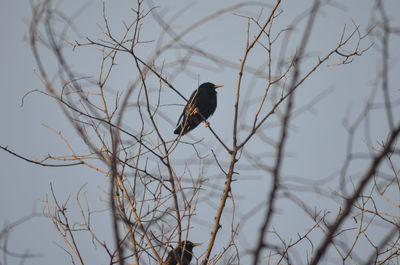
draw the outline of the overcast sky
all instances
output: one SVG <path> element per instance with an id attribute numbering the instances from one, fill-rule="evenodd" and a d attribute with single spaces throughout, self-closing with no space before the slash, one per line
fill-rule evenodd
<path id="1" fill-rule="evenodd" d="M 296 177 L 312 180 L 322 180 L 337 173 L 343 163 L 346 149 L 347 132 L 343 126 L 343 119 L 354 120 L 361 111 L 378 79 L 380 69 L 379 48 L 373 47 L 362 56 L 354 58 L 354 62 L 344 66 L 333 66 L 338 60 L 331 60 L 306 82 L 296 96 L 295 109 L 299 110 L 319 94 L 326 90 L 326 96 L 316 103 L 311 111 L 300 112 L 294 119 L 291 127 L 283 173 L 287 178 Z M 2 37 L 0 44 L 0 75 L 2 95 L 0 99 L 0 144 L 32 159 L 40 159 L 49 153 L 61 155 L 69 152 L 62 141 L 49 127 L 70 138 L 77 149 L 83 148 L 72 130 L 55 102 L 49 98 L 39 94 L 30 94 L 22 101 L 23 96 L 32 89 L 44 89 L 36 73 L 36 66 L 27 40 L 29 23 L 31 16 L 30 6 L 25 1 L 1 0 L 0 5 L 0 30 Z M 49 194 L 51 182 L 62 201 L 69 197 L 74 202 L 76 193 L 83 184 L 87 183 L 84 189 L 90 201 L 100 208 L 106 209 L 107 205 L 99 199 L 103 196 L 102 188 L 107 187 L 106 179 L 86 167 L 56 168 L 43 167 L 28 163 L 0 150 L 0 167 L 2 172 L 0 182 L 0 224 L 4 225 L 35 211 L 42 214 L 43 206 L 41 201 Z M 317 20 L 307 50 L 310 57 L 322 56 L 335 47 L 345 24 L 349 30 L 354 27 L 353 22 L 359 25 L 362 33 L 371 26 L 373 1 L 355 0 L 351 1 L 336 1 L 334 5 L 324 7 Z M 170 80 L 187 98 L 199 83 L 208 81 L 225 86 L 218 91 L 218 109 L 210 120 L 211 125 L 229 144 L 234 96 L 233 90 L 237 81 L 238 68 L 218 67 L 214 65 L 212 69 L 192 68 L 188 72 L 173 76 Z M 187 36 L 185 40 L 232 62 L 238 62 L 243 52 L 247 21 L 229 11 L 203 25 Z M 63 244 L 49 220 L 43 217 L 37 217 L 15 228 L 9 239 L 9 249 L 20 253 L 27 251 L 41 256 L 28 260 L 24 264 L 70 264 L 69 257 L 53 243 Z M 188 5 L 174 20 L 173 25 L 178 31 L 212 12 L 241 1 L 205 1 L 193 2 L 189 6 L 186 1 L 161 1 L 156 3 L 167 19 L 173 17 L 177 11 Z M 60 2 L 60 9 L 69 17 L 81 9 L 74 21 L 81 35 L 74 35 L 82 41 L 86 36 L 95 38 L 101 35 L 97 24 L 103 25 L 101 1 L 87 1 L 68 0 Z M 237 176 L 241 185 L 234 183 L 232 189 L 238 193 L 239 209 L 244 212 L 254 206 L 254 202 L 262 202 L 270 180 L 254 174 Z M 69 53 L 72 67 L 83 74 L 95 76 L 100 55 L 93 50 L 83 48 Z M 122 21 L 130 21 L 132 1 L 105 1 L 107 13 L 115 33 L 123 29 Z M 302 212 L 287 201 L 282 200 L 279 205 L 282 218 L 277 218 L 275 225 L 285 234 L 294 236 L 299 227 L 293 226 L 293 218 Z M 281 6 L 283 12 L 276 24 L 286 27 L 307 7 L 304 3 L 310 1 L 284 1 Z M 111 81 L 114 91 L 126 89 L 135 79 L 125 61 L 130 59 L 120 58 L 120 65 Z M 377 110 L 372 116 L 371 137 L 374 142 L 385 139 L 388 126 L 383 112 Z M 400 0 L 387 0 L 385 4 L 391 21 L 396 25 L 400 25 Z M 400 43 L 398 36 L 391 40 L 391 73 L 400 73 L 398 48 Z M 207 242 L 209 228 L 198 219 L 194 224 L 193 241 Z M 208 130 L 200 127 L 190 135 L 196 139 L 206 138 L 207 144 L 223 152 Z M 392 100 L 399 99 L 400 74 L 392 74 L 390 81 Z M 143 38 L 154 38 L 161 29 L 149 16 L 149 27 L 144 29 Z M 361 128 L 353 146 L 361 152 L 366 152 L 365 132 Z M 243 248 L 257 233 L 254 229 L 238 238 Z M 182 109 L 176 107 L 170 110 L 168 117 L 175 123 Z M 253 6 L 240 10 L 241 14 L 256 15 L 260 7 Z M 355 178 L 362 173 L 364 164 L 356 164 L 350 171 Z M 100 256 L 90 255 L 89 264 L 105 264 Z M 112 233 L 107 220 L 99 220 L 98 226 L 104 226 L 104 234 Z M 213 215 L 212 206 L 207 204 L 198 208 L 206 215 Z M 254 83 L 247 79 L 243 86 L 263 87 L 262 79 Z M 182 99 L 171 94 L 170 103 L 183 104 Z M 375 40 L 371 37 L 362 42 L 362 48 L 367 48 Z M 162 130 L 172 132 L 169 139 L 173 139 L 173 125 L 165 125 Z M 247 152 L 262 153 L 251 142 Z M 326 200 L 327 209 L 337 210 L 337 205 Z M 44 52 L 48 65 L 55 63 L 50 55 Z M 299 192 L 299 196 L 310 196 L 311 201 L 315 200 L 315 195 Z M 211 185 L 221 185 L 223 179 L 210 181 Z M 167 61 L 174 57 L 173 53 L 160 59 Z M 256 58 L 252 58 L 254 67 L 260 66 Z M 399 107 L 395 107 L 395 118 L 399 118 Z M 143 49 L 143 56 L 147 57 L 151 51 Z M 337 188 L 338 182 L 330 182 L 330 187 Z M 381 102 L 382 95 L 378 93 L 376 102 Z M 196 62 L 203 63 L 201 59 L 195 57 Z M 293 43 L 297 43 L 295 34 Z M 200 255 L 201 249 L 195 254 Z M 210 175 L 216 174 L 211 170 Z"/>

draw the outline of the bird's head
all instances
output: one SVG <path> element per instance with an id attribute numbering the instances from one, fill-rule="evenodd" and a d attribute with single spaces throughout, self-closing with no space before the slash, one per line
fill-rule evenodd
<path id="1" fill-rule="evenodd" d="M 190 241 L 185 241 L 187 242 L 181 242 L 180 246 L 182 246 L 180 247 L 190 252 L 192 252 L 192 250 L 195 246 L 199 246 L 202 244 L 200 243 L 194 243 Z"/>
<path id="2" fill-rule="evenodd" d="M 202 83 L 204 84 L 200 85 L 199 89 L 205 88 L 209 89 L 213 89 L 215 90 L 216 88 L 223 87 L 223 85 L 216 85 L 212 83 L 208 82 L 205 82 L 207 83 Z"/>

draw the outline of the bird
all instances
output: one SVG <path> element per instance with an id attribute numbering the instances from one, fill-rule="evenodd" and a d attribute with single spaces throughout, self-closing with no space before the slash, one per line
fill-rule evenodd
<path id="1" fill-rule="evenodd" d="M 201 245 L 202 244 L 197 243 L 193 243 L 190 241 L 185 241 L 187 242 L 182 241 L 179 245 L 179 246 L 169 252 L 167 257 L 165 261 L 164 260 L 163 265 L 189 265 L 191 260 L 193 256 L 193 247 Z"/>
<path id="2" fill-rule="evenodd" d="M 217 95 L 216 88 L 223 87 L 223 85 L 215 85 L 209 82 L 207 82 L 202 84 L 193 92 L 184 109 L 177 123 L 177 127 L 174 132 L 175 134 L 179 134 L 183 135 L 187 133 L 198 126 L 201 122 L 205 122 L 205 127 L 209 127 L 209 123 L 206 120 L 215 112 L 217 105 Z"/>

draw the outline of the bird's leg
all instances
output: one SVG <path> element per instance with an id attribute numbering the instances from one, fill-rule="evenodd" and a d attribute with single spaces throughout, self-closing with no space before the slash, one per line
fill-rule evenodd
<path id="1" fill-rule="evenodd" d="M 191 116 L 197 114 L 199 112 L 198 107 L 196 107 L 190 112 L 189 116 Z"/>
<path id="2" fill-rule="evenodd" d="M 207 121 L 203 121 L 204 123 L 204 127 L 207 128 L 209 127 L 209 122 Z"/>

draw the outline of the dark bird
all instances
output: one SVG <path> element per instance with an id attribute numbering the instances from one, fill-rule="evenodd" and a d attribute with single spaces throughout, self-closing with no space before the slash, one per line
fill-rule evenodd
<path id="1" fill-rule="evenodd" d="M 195 243 L 189 242 L 191 241 L 187 241 L 185 242 L 181 242 L 181 244 L 177 247 L 169 252 L 167 259 L 164 261 L 163 265 L 189 265 L 193 255 L 193 247 L 201 245 L 202 244 Z"/>
<path id="2" fill-rule="evenodd" d="M 174 133 L 183 135 L 190 131 L 196 127 L 202 122 L 204 122 L 207 128 L 209 124 L 206 120 L 215 112 L 217 105 L 217 95 L 216 88 L 224 86 L 222 85 L 215 85 L 211 83 L 207 82 L 200 85 L 198 89 L 193 92 L 180 117 L 177 124 L 178 127 L 175 129 Z"/>

